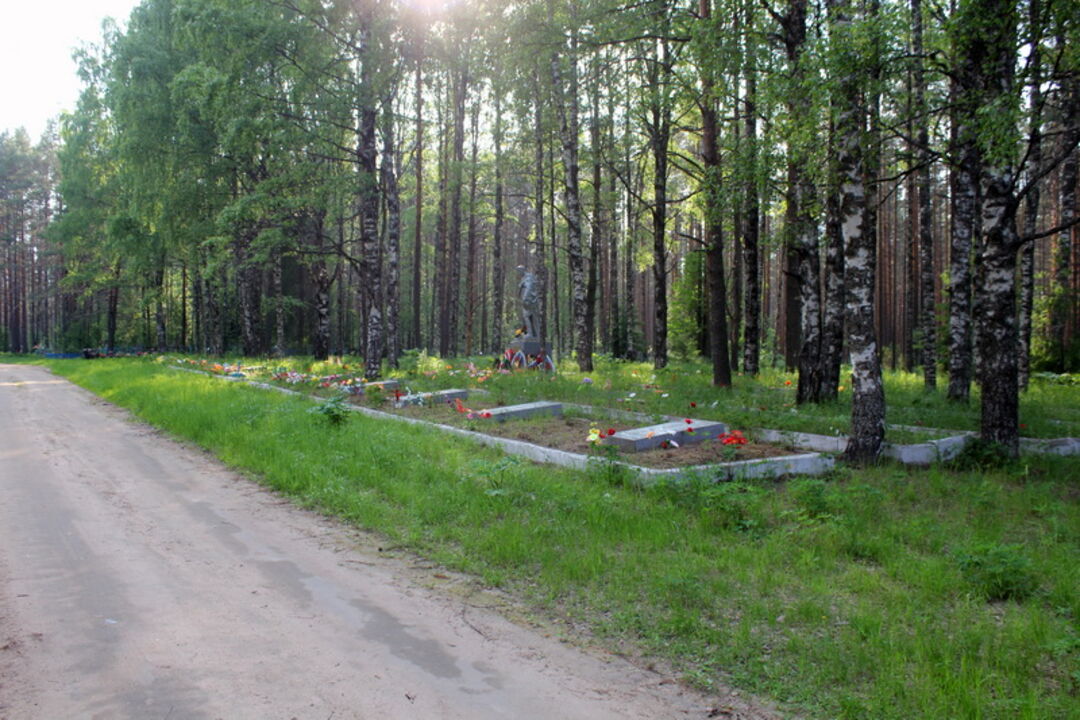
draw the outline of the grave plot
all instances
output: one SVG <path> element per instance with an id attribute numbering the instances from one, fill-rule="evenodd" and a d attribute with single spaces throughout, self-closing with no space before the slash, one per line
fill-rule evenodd
<path id="1" fill-rule="evenodd" d="M 701 422 L 703 434 L 690 433 L 695 419 L 682 419 L 686 429 L 664 428 L 659 443 L 635 443 L 636 452 L 621 451 L 616 444 L 603 444 L 602 439 L 613 438 L 620 432 L 656 437 L 657 431 L 650 426 L 676 423 L 678 418 L 651 417 L 636 413 L 567 403 L 565 415 L 561 403 L 541 402 L 501 405 L 484 393 L 480 401 L 466 401 L 470 392 L 460 389 L 416 393 L 399 387 L 381 388 L 375 392 L 356 392 L 373 388 L 362 385 L 349 391 L 350 381 L 333 383 L 319 377 L 315 386 L 325 391 L 334 384 L 349 393 L 350 405 L 357 411 L 380 418 L 398 418 L 460 434 L 535 461 L 582 468 L 599 459 L 625 465 L 644 479 L 696 469 L 713 474 L 718 480 L 820 474 L 833 467 L 832 457 L 774 444 L 753 442 L 738 432 L 722 433 L 723 424 Z M 311 388 L 311 378 L 294 383 L 277 378 L 271 383 L 212 374 L 220 379 L 239 380 L 260 388 L 295 395 L 318 397 L 321 393 Z M 688 435 L 699 442 L 681 443 L 679 439 Z M 303 390 L 281 385 L 306 386 Z"/>
<path id="2" fill-rule="evenodd" d="M 691 419 L 656 418 L 628 413 L 612 413 L 600 408 L 541 401 L 502 406 L 486 396 L 460 397 L 466 391 L 454 390 L 393 399 L 378 408 L 367 407 L 409 418 L 526 443 L 583 457 L 605 457 L 632 465 L 657 469 L 672 469 L 784 457 L 806 453 L 776 444 L 758 443 L 738 432 L 730 433 L 723 423 Z"/>

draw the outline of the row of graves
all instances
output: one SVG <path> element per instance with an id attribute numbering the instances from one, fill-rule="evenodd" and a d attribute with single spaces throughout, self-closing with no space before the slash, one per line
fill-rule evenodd
<path id="1" fill-rule="evenodd" d="M 622 465 L 644 479 L 693 471 L 720 480 L 823 474 L 830 470 L 848 442 L 846 437 L 761 429 L 742 432 L 718 420 L 641 414 L 619 409 L 540 400 L 510 404 L 500 402 L 484 390 L 450 389 L 416 393 L 393 379 L 375 382 L 335 376 L 314 379 L 316 388 L 335 389 L 350 397 L 349 409 L 390 421 L 417 423 L 466 437 L 536 461 L 581 468 L 598 461 Z M 555 371 L 555 366 L 540 339 L 538 282 L 535 275 L 519 265 L 519 289 L 523 324 L 495 366 L 500 371 Z M 926 433 L 927 441 L 910 444 L 885 444 L 882 455 L 905 464 L 925 465 L 954 458 L 975 437 L 975 433 L 953 433 L 924 428 L 902 428 L 912 432 Z M 270 383 L 254 381 L 239 367 L 217 366 L 189 368 L 291 394 L 311 394 L 299 389 L 307 379 L 294 372 L 273 372 Z M 1022 451 L 1065 455 L 1080 454 L 1080 440 L 1072 437 L 1053 440 L 1022 440 Z"/>
<path id="2" fill-rule="evenodd" d="M 816 475 L 828 472 L 846 445 L 848 437 L 765 429 L 738 430 L 719 420 L 637 413 L 615 408 L 542 400 L 506 404 L 486 390 L 458 388 L 415 392 L 395 379 L 371 382 L 336 377 L 314 378 L 305 386 L 294 373 L 272 374 L 272 383 L 257 380 L 251 368 L 227 367 L 220 369 L 186 368 L 284 393 L 318 398 L 313 389 L 344 391 L 349 399 L 348 409 L 388 421 L 419 424 L 487 444 L 535 461 L 582 468 L 599 461 L 623 465 L 644 480 L 692 471 L 720 481 L 794 475 Z M 907 431 L 926 435 L 925 442 L 884 445 L 883 456 L 907 465 L 926 465 L 955 458 L 976 434 L 921 427 L 903 427 Z M 1023 452 L 1063 455 L 1080 455 L 1080 441 L 1076 438 L 1042 439 L 1023 438 L 1020 445 Z"/>

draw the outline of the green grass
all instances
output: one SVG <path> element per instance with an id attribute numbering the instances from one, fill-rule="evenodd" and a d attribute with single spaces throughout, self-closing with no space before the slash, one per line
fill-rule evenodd
<path id="1" fill-rule="evenodd" d="M 397 544 L 511 592 L 538 613 L 588 628 L 600 642 L 665 658 L 701 687 L 722 682 L 764 695 L 811 717 L 872 718 L 1080 718 L 1080 487 L 1070 459 L 1031 458 L 995 471 L 961 473 L 942 468 L 916 470 L 887 465 L 863 471 L 840 470 L 831 478 L 716 485 L 691 476 L 645 489 L 625 485 L 599 467 L 588 473 L 539 466 L 421 428 L 354 415 L 339 427 L 308 411 L 314 403 L 133 360 L 48 362 L 56 371 L 176 435 L 195 442 L 296 500 L 380 533 Z M 484 381 L 499 392 L 549 398 L 548 391 L 592 402 L 597 390 L 617 395 L 653 382 L 622 368 L 609 376 L 602 370 L 586 388 L 576 378 L 519 377 Z M 648 397 L 646 411 L 686 407 L 691 385 L 676 368 L 660 387 L 679 398 Z M 1012 599 L 990 601 L 984 576 L 1017 575 L 1025 592 Z M 694 377 L 698 406 L 719 395 Z M 788 390 L 768 384 L 756 393 L 785 399 Z M 423 380 L 451 387 L 461 376 L 436 377 Z"/>

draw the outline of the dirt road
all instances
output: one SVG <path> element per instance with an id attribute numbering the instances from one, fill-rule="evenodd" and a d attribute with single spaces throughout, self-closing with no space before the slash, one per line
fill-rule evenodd
<path id="1" fill-rule="evenodd" d="M 441 719 L 526 718 L 701 718 L 721 706 L 719 717 L 759 717 L 731 699 L 704 698 L 619 659 L 585 654 L 539 632 L 513 625 L 476 598 L 436 587 L 446 574 L 416 568 L 416 560 L 378 552 L 375 540 L 292 506 L 198 451 L 166 439 L 126 414 L 39 367 L 0 364 L 0 718 L 299 718 Z"/>

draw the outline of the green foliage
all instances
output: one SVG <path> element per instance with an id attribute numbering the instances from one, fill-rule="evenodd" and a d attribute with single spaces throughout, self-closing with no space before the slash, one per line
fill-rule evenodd
<path id="1" fill-rule="evenodd" d="M 705 323 L 707 318 L 704 263 L 704 252 L 692 252 L 686 256 L 682 273 L 674 283 L 672 300 L 669 305 L 668 316 L 669 345 L 672 355 L 681 360 L 689 360 L 703 351 L 702 342 L 706 335 Z"/>
<path id="2" fill-rule="evenodd" d="M 996 543 L 978 545 L 956 554 L 956 561 L 966 582 L 985 599 L 990 601 L 1011 599 L 1021 601 L 1032 595 L 1038 587 L 1038 582 L 1033 570 L 1033 564 L 1025 554 L 1022 545 L 1005 545 Z"/>
<path id="3" fill-rule="evenodd" d="M 445 365 L 441 358 L 436 354 L 429 355 L 427 350 L 421 350 L 415 361 L 415 372 L 421 375 L 437 374 L 445 370 Z"/>
<path id="4" fill-rule="evenodd" d="M 346 396 L 342 395 L 338 395 L 325 400 L 307 411 L 311 414 L 321 416 L 333 427 L 337 427 L 345 424 L 352 416 Z"/>

